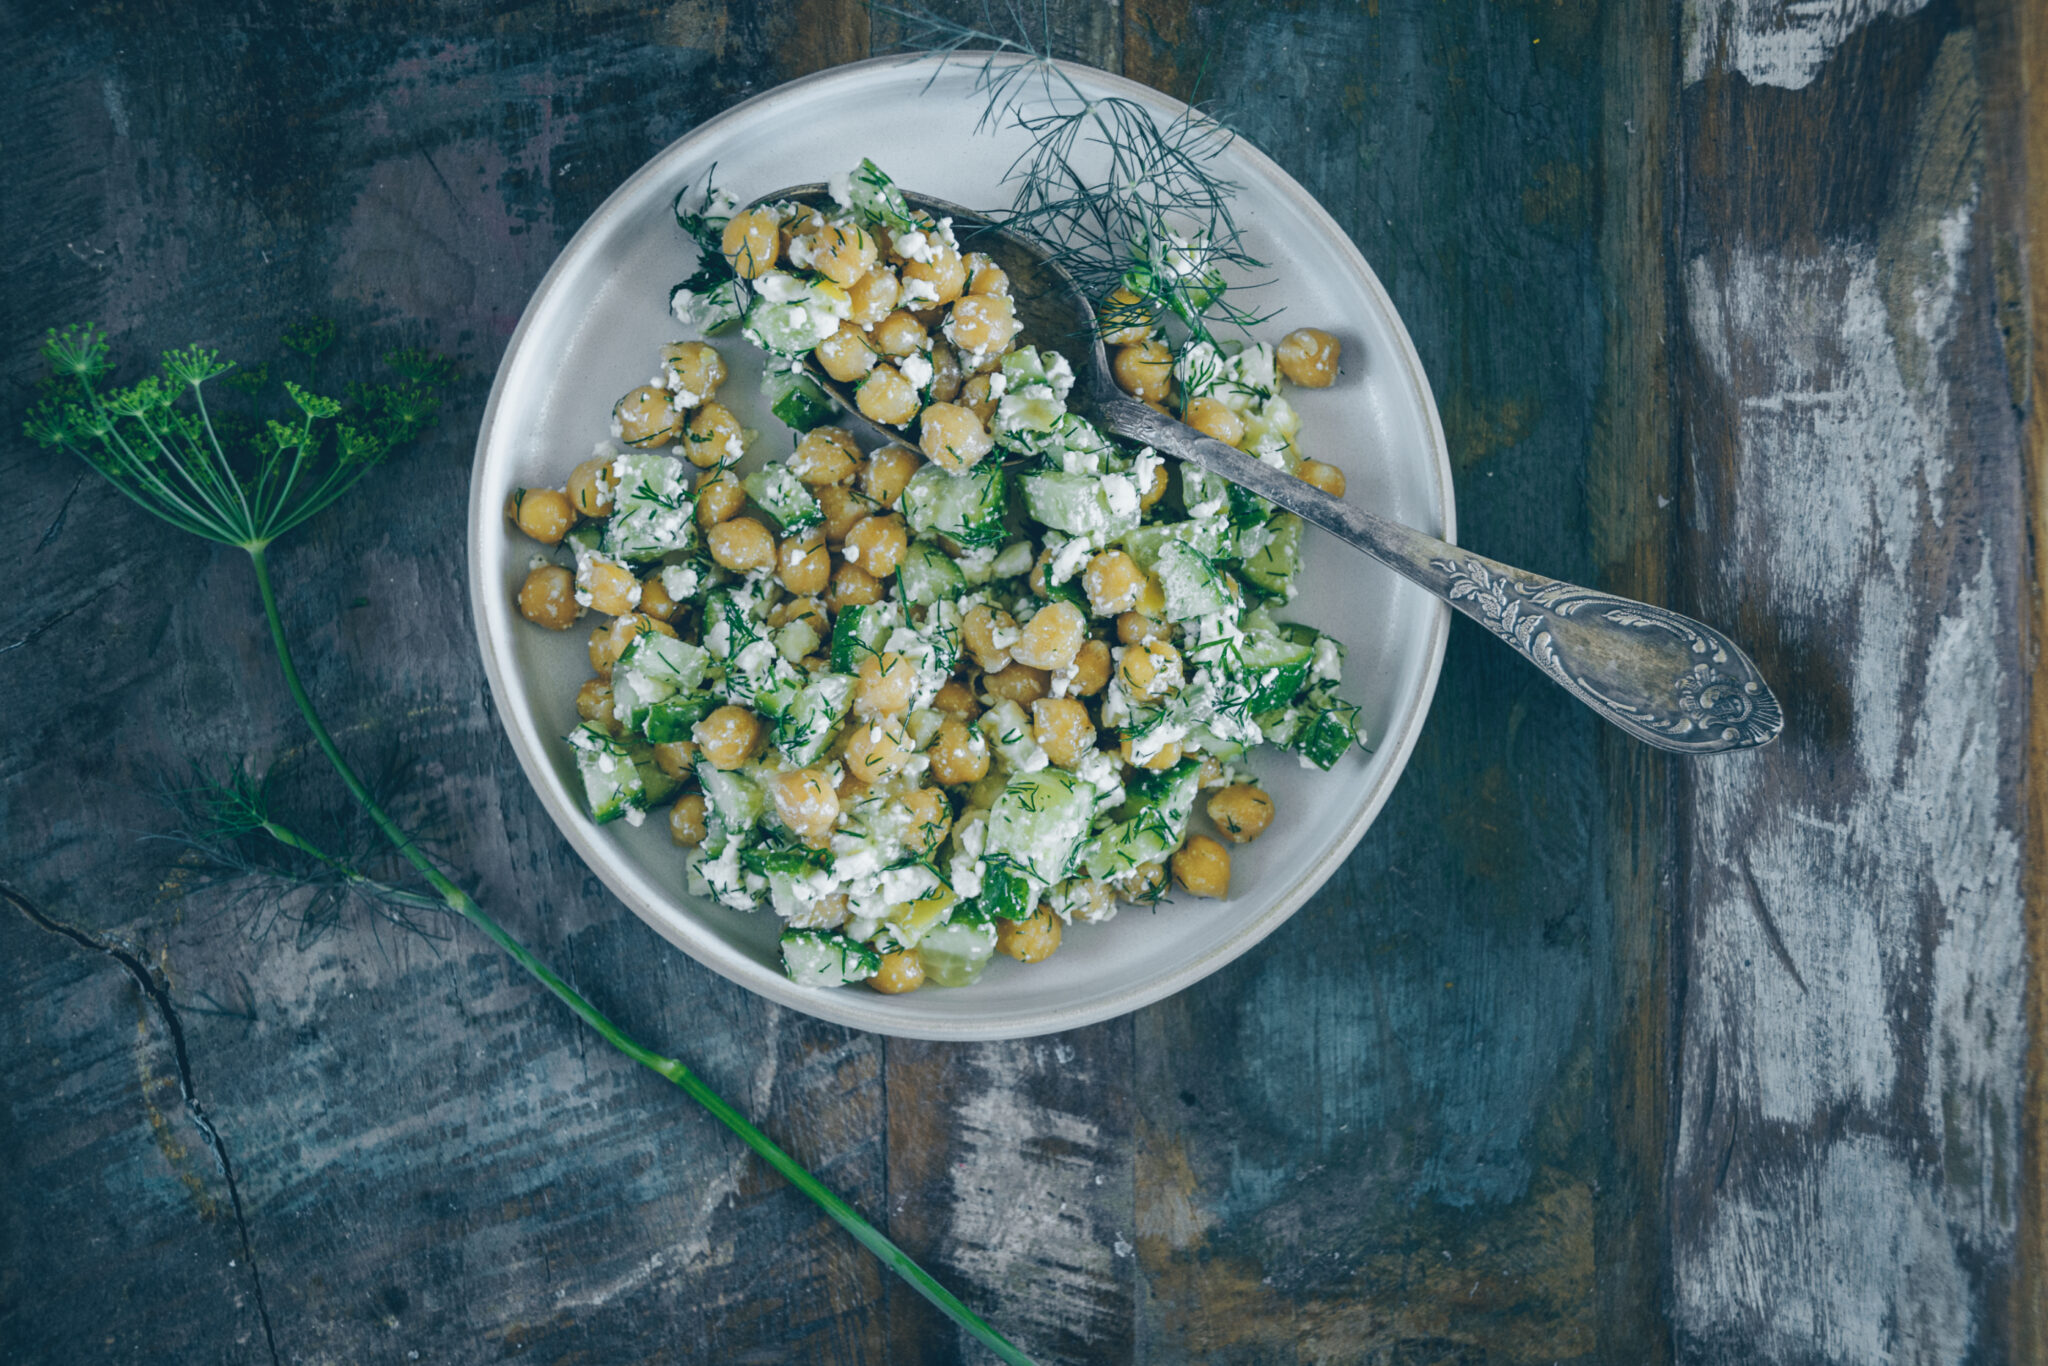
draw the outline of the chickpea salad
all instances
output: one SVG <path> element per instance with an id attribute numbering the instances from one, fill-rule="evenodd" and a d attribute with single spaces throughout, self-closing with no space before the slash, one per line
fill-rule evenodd
<path id="1" fill-rule="evenodd" d="M 557 487 L 514 490 L 505 514 L 541 548 L 516 596 L 527 620 L 558 632 L 593 625 L 570 748 L 592 819 L 636 824 L 663 808 L 688 890 L 740 911 L 773 910 L 787 975 L 817 988 L 864 982 L 885 993 L 972 985 L 998 951 L 1029 964 L 1054 954 L 1066 929 L 1166 895 L 1228 896 L 1232 847 L 1257 839 L 1279 814 L 1245 761 L 1262 744 L 1327 770 L 1360 738 L 1358 708 L 1338 698 L 1344 648 L 1311 625 L 1282 619 L 1301 567 L 1301 521 L 1228 482 L 1111 438 L 1066 405 L 1075 376 L 1065 356 L 1021 338 L 1007 277 L 952 226 L 912 211 L 887 175 L 868 161 L 831 184 L 832 204 L 773 203 L 745 210 L 712 188 L 677 201 L 678 222 L 700 248 L 701 268 L 671 293 L 672 312 L 702 336 L 736 328 L 764 357 L 764 392 L 792 447 L 781 459 L 746 460 L 761 438 L 718 400 L 729 360 L 705 339 L 664 346 L 654 376 L 615 404 L 609 437 Z M 1136 397 L 1341 497 L 1343 473 L 1300 455 L 1286 385 L 1328 386 L 1338 368 L 1337 340 L 1313 328 L 1232 349 L 1203 340 L 1173 344 L 1127 288 L 1103 302 L 1117 381 Z M 854 390 L 861 414 L 902 439 L 866 451 L 801 366 L 807 356 Z"/>

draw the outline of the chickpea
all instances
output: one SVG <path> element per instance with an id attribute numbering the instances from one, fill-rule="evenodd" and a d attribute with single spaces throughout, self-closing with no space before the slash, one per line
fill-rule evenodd
<path id="1" fill-rule="evenodd" d="M 908 709 L 915 687 L 917 672 L 915 660 L 893 651 L 865 655 L 857 665 L 858 683 L 852 710 L 859 716 L 900 716 Z"/>
<path id="2" fill-rule="evenodd" d="M 944 331 L 948 339 L 963 352 L 984 354 L 1003 351 L 1019 329 L 1012 302 L 1007 296 L 974 294 L 960 298 L 954 305 Z"/>
<path id="3" fill-rule="evenodd" d="M 1225 772 L 1223 765 L 1212 755 L 1203 753 L 1200 757 L 1197 773 L 1197 785 L 1199 790 L 1206 790 L 1222 785 Z"/>
<path id="4" fill-rule="evenodd" d="M 575 699 L 576 709 L 581 719 L 601 725 L 608 731 L 616 732 L 619 724 L 615 714 L 615 699 L 610 685 L 603 677 L 595 677 L 584 682 L 579 689 Z"/>
<path id="5" fill-rule="evenodd" d="M 981 373 L 968 378 L 959 394 L 959 405 L 965 408 L 984 424 L 991 421 L 999 404 L 999 398 L 993 391 L 993 378 L 991 374 Z"/>
<path id="6" fill-rule="evenodd" d="M 963 376 L 959 357 L 953 347 L 943 342 L 933 344 L 929 357 L 933 367 L 933 377 L 928 387 L 928 397 L 931 401 L 950 402 L 957 398 L 962 387 Z"/>
<path id="7" fill-rule="evenodd" d="M 1023 920 L 997 922 L 997 949 L 1022 963 L 1042 962 L 1057 950 L 1061 942 L 1063 923 L 1051 910 L 1049 906 L 1041 905 L 1033 915 Z"/>
<path id="8" fill-rule="evenodd" d="M 718 352 L 702 340 L 669 344 L 663 348 L 662 355 L 668 386 L 674 393 L 676 406 L 685 409 L 693 408 L 712 397 L 727 377 L 727 368 Z"/>
<path id="9" fill-rule="evenodd" d="M 632 611 L 639 601 L 641 584 L 624 566 L 608 560 L 593 558 L 587 561 L 587 579 L 585 585 L 593 609 L 603 614 L 615 616 Z"/>
<path id="10" fill-rule="evenodd" d="M 1140 491 L 1140 509 L 1148 510 L 1158 503 L 1163 497 L 1168 487 L 1169 479 L 1163 463 L 1151 465 L 1141 484 Z"/>
<path id="11" fill-rule="evenodd" d="M 1072 663 L 1086 635 L 1087 626 L 1085 614 L 1072 604 L 1063 600 L 1051 602 L 1041 608 L 1023 628 L 1019 639 L 1010 652 L 1014 662 L 1049 671 L 1062 670 Z"/>
<path id="12" fill-rule="evenodd" d="M 574 624 L 582 608 L 575 598 L 574 576 L 568 569 L 557 565 L 541 565 L 530 571 L 516 596 L 521 614 L 529 621 L 552 630 L 566 630 Z"/>
<path id="13" fill-rule="evenodd" d="M 859 482 L 860 490 L 877 504 L 884 507 L 895 507 L 910 479 L 924 462 L 916 452 L 904 445 L 891 445 L 873 453 Z"/>
<path id="14" fill-rule="evenodd" d="M 880 966 L 874 974 L 866 979 L 866 983 L 871 989 L 884 994 L 903 994 L 917 990 L 924 984 L 925 974 L 916 947 L 883 954 Z"/>
<path id="15" fill-rule="evenodd" d="M 873 329 L 872 341 L 875 348 L 885 356 L 899 358 L 927 350 L 931 344 L 925 329 L 908 311 L 896 310 L 888 314 Z"/>
<path id="16" fill-rule="evenodd" d="M 928 857 L 936 853 L 952 826 L 952 809 L 944 794 L 934 787 L 921 787 L 904 794 L 900 799 L 909 817 L 909 828 L 904 841 L 907 850 L 915 856 Z"/>
<path id="17" fill-rule="evenodd" d="M 1247 428 L 1241 416 L 1221 401 L 1211 396 L 1201 396 L 1189 402 L 1183 414 L 1185 424 L 1206 435 L 1235 447 L 1243 438 Z"/>
<path id="18" fill-rule="evenodd" d="M 747 498 L 742 480 L 735 470 L 721 467 L 704 471 L 698 477 L 695 491 L 696 519 L 700 528 L 707 530 L 739 514 Z"/>
<path id="19" fill-rule="evenodd" d="M 1154 340 L 1124 346 L 1117 350 L 1111 364 L 1116 382 L 1127 392 L 1143 400 L 1158 402 L 1166 397 L 1171 387 L 1173 356 L 1164 342 Z"/>
<path id="20" fill-rule="evenodd" d="M 1181 654 L 1171 643 L 1162 639 L 1151 639 L 1126 647 L 1119 668 L 1119 673 L 1127 689 L 1136 697 L 1147 699 L 1162 697 L 1179 690 L 1185 680 Z"/>
<path id="21" fill-rule="evenodd" d="M 1008 296 L 1011 292 L 1009 279 L 1005 271 L 986 253 L 972 252 L 964 255 L 963 262 L 968 272 L 967 291 L 969 295 L 997 295 Z"/>
<path id="22" fill-rule="evenodd" d="M 1102 616 L 1115 616 L 1134 609 L 1144 586 L 1145 574 L 1125 551 L 1112 550 L 1093 556 L 1083 573 L 1083 587 L 1093 612 Z"/>
<path id="23" fill-rule="evenodd" d="M 806 205 L 797 205 L 782 217 L 778 224 L 778 259 L 788 259 L 792 244 L 799 237 L 809 237 L 825 225 L 825 217 L 819 209 Z"/>
<path id="24" fill-rule="evenodd" d="M 659 743 L 653 746 L 653 754 L 657 767 L 665 774 L 678 780 L 687 779 L 694 773 L 698 750 L 692 741 L 683 740 Z"/>
<path id="25" fill-rule="evenodd" d="M 875 505 L 864 495 L 852 488 L 842 485 L 827 485 L 814 490 L 821 507 L 827 544 L 835 547 L 843 544 L 851 529 L 875 510 Z"/>
<path id="26" fill-rule="evenodd" d="M 942 724 L 929 753 L 932 780 L 951 787 L 977 782 L 987 775 L 990 764 L 990 747 L 985 737 L 960 717 L 950 715 Z"/>
<path id="27" fill-rule="evenodd" d="M 986 672 L 998 672 L 1009 665 L 1011 658 L 1009 647 L 1015 643 L 1020 634 L 1014 619 L 1005 609 L 978 602 L 963 615 L 960 628 L 963 645 L 978 665 Z"/>
<path id="28" fill-rule="evenodd" d="M 1137 645 L 1150 640 L 1166 640 L 1170 634 L 1170 625 L 1163 620 L 1135 609 L 1121 614 L 1117 619 L 1116 626 L 1118 638 L 1126 646 Z"/>
<path id="29" fill-rule="evenodd" d="M 840 803 L 836 791 L 823 772 L 808 768 L 778 774 L 768 785 L 777 819 L 808 846 L 821 849 L 828 843 L 840 811 Z"/>
<path id="30" fill-rule="evenodd" d="M 967 281 L 967 268 L 958 249 L 938 239 L 936 233 L 928 229 L 927 236 L 933 248 L 931 261 L 908 261 L 901 266 L 901 277 L 906 281 L 916 280 L 927 282 L 937 291 L 933 304 L 944 305 L 961 297 Z"/>
<path id="31" fill-rule="evenodd" d="M 876 363 L 876 356 L 865 332 L 849 321 L 842 321 L 835 333 L 815 348 L 815 354 L 821 366 L 832 379 L 844 383 L 858 382 L 866 376 Z"/>
<path id="32" fill-rule="evenodd" d="M 779 251 L 781 226 L 776 214 L 766 209 L 735 213 L 728 221 L 722 233 L 721 250 L 736 274 L 745 279 L 758 279 L 774 268 Z"/>
<path id="33" fill-rule="evenodd" d="M 806 433 L 799 439 L 788 461 L 791 472 L 799 481 L 815 491 L 823 486 L 844 483 L 852 477 L 861 457 L 860 448 L 852 435 L 840 427 L 820 426 Z"/>
<path id="34" fill-rule="evenodd" d="M 629 446 L 644 447 L 665 444 L 675 439 L 677 432 L 677 413 L 671 406 L 667 389 L 651 386 L 642 386 L 629 392 L 614 405 L 613 418 L 618 427 L 618 437 Z"/>
<path id="35" fill-rule="evenodd" d="M 682 847 L 694 847 L 703 843 L 708 834 L 705 798 L 701 794 L 691 793 L 678 798 L 670 809 L 669 828 L 673 844 Z"/>
<path id="36" fill-rule="evenodd" d="M 710 555 L 714 562 L 733 571 L 743 573 L 768 566 L 774 562 L 776 551 L 774 539 L 764 524 L 754 518 L 742 516 L 723 521 L 709 529 L 706 538 Z"/>
<path id="37" fill-rule="evenodd" d="M 851 304 L 850 321 L 865 330 L 872 329 L 895 311 L 900 295 L 900 283 L 895 272 L 887 267 L 879 267 L 861 278 L 848 291 Z"/>
<path id="38" fill-rule="evenodd" d="M 810 267 L 842 288 L 852 286 L 868 274 L 877 264 L 879 249 L 875 239 L 859 226 L 826 224 L 808 235 Z"/>
<path id="39" fill-rule="evenodd" d="M 1108 295 L 1099 313 L 1103 341 L 1107 346 L 1118 347 L 1142 343 L 1149 337 L 1156 322 L 1155 313 L 1148 303 L 1128 287 L 1120 286 Z"/>
<path id="40" fill-rule="evenodd" d="M 818 596 L 808 595 L 784 600 L 771 609 L 767 620 L 771 627 L 778 628 L 800 620 L 808 623 L 821 640 L 829 638 L 832 629 L 826 614 L 824 603 Z"/>
<path id="41" fill-rule="evenodd" d="M 914 745 L 902 722 L 893 717 L 879 717 L 850 727 L 844 743 L 843 756 L 848 776 L 860 783 L 870 785 L 902 767 L 913 755 Z"/>
<path id="42" fill-rule="evenodd" d="M 1230 872 L 1230 854 L 1224 846 L 1208 836 L 1197 835 L 1190 838 L 1170 859 L 1173 876 L 1187 892 L 1198 897 L 1209 898 L 1227 897 Z"/>
<path id="43" fill-rule="evenodd" d="M 1328 387 L 1335 379 L 1340 361 L 1341 343 L 1334 335 L 1318 329 L 1301 328 L 1287 334 L 1276 347 L 1277 368 L 1288 381 L 1304 387 Z"/>
<path id="44" fill-rule="evenodd" d="M 1169 741 L 1142 759 L 1138 758 L 1135 742 L 1127 738 L 1120 742 L 1119 753 L 1124 762 L 1132 766 L 1155 772 L 1170 768 L 1179 762 L 1183 753 L 1182 747 L 1178 742 Z"/>
<path id="45" fill-rule="evenodd" d="M 825 591 L 829 581 L 831 566 L 822 528 L 813 528 L 802 535 L 785 538 L 776 550 L 776 570 L 778 579 L 789 592 L 807 598 Z"/>
<path id="46" fill-rule="evenodd" d="M 688 424 L 684 442 L 685 455 L 693 465 L 702 468 L 734 464 L 740 460 L 745 451 L 745 434 L 738 418 L 725 406 L 714 401 L 707 401 L 698 408 Z"/>
<path id="47" fill-rule="evenodd" d="M 881 600 L 884 594 L 884 587 L 880 581 L 859 566 L 849 563 L 842 563 L 835 567 L 827 597 L 828 606 L 835 614 L 848 605 L 871 605 Z"/>
<path id="48" fill-rule="evenodd" d="M 961 679 L 955 678 L 944 683 L 935 695 L 931 705 L 933 709 L 946 715 L 970 722 L 980 714 L 981 709 L 971 689 Z"/>
<path id="49" fill-rule="evenodd" d="M 1222 788 L 1212 795 L 1206 805 L 1207 812 L 1225 839 L 1234 844 L 1247 843 L 1255 839 L 1269 827 L 1274 815 L 1274 803 L 1263 790 L 1249 784 L 1240 783 Z"/>
<path id="50" fill-rule="evenodd" d="M 1039 699 L 1049 695 L 1049 674 L 1042 669 L 1013 662 L 1004 669 L 984 676 L 983 685 L 987 693 L 999 700 L 1015 701 L 1019 706 L 1028 708 Z"/>
<path id="51" fill-rule="evenodd" d="M 916 387 L 893 366 L 879 363 L 871 372 L 855 392 L 856 406 L 863 415 L 876 422 L 896 426 L 905 425 L 917 416 L 919 400 Z"/>
<path id="52" fill-rule="evenodd" d="M 877 512 L 863 519 L 848 530 L 844 545 L 844 557 L 878 579 L 884 579 L 895 572 L 908 548 L 909 540 L 904 520 L 895 513 Z"/>
<path id="53" fill-rule="evenodd" d="M 543 544 L 551 546 L 559 543 L 573 525 L 576 517 L 575 509 L 566 493 L 552 489 L 515 489 L 508 498 L 505 508 L 506 515 L 524 534 Z"/>
<path id="54" fill-rule="evenodd" d="M 1303 460 L 1295 471 L 1296 477 L 1334 498 L 1343 498 L 1347 485 L 1346 478 L 1341 469 L 1333 465 L 1315 460 Z"/>
<path id="55" fill-rule="evenodd" d="M 580 515 L 594 519 L 608 518 L 613 510 L 613 494 L 616 484 L 610 470 L 612 460 L 608 457 L 597 457 L 580 463 L 572 469 L 566 484 L 567 495 Z"/>
<path id="56" fill-rule="evenodd" d="M 674 627 L 642 613 L 629 613 L 618 616 L 595 630 L 590 639 L 587 652 L 593 671 L 609 679 L 614 665 L 634 638 L 643 630 L 652 630 L 672 637 L 676 635 Z"/>
<path id="57" fill-rule="evenodd" d="M 1056 550 L 1050 545 L 1040 551 L 1026 577 L 1027 584 L 1034 596 L 1041 599 L 1047 599 L 1053 596 L 1052 566 L 1056 556 Z"/>
<path id="58" fill-rule="evenodd" d="M 924 409 L 920 429 L 920 446 L 926 456 L 947 470 L 957 472 L 973 467 L 992 449 L 993 441 L 980 419 L 970 409 L 956 404 L 935 402 Z"/>
<path id="59" fill-rule="evenodd" d="M 1042 698 L 1032 704 L 1033 729 L 1034 739 L 1053 764 L 1070 771 L 1094 745 L 1096 730 L 1085 706 L 1078 701 L 1068 698 Z"/>
<path id="60" fill-rule="evenodd" d="M 735 705 L 724 705 L 694 724 L 692 735 L 701 759 L 722 772 L 739 769 L 753 756 L 761 741 L 763 730 L 760 720 L 751 710 Z"/>
<path id="61" fill-rule="evenodd" d="M 793 928 L 832 929 L 844 924 L 849 912 L 848 897 L 843 891 L 816 899 L 806 907 L 798 907 L 787 922 Z"/>
<path id="62" fill-rule="evenodd" d="M 639 611 L 661 622 L 671 621 L 679 605 L 668 592 L 658 572 L 642 580 L 638 607 Z"/>
<path id="63" fill-rule="evenodd" d="M 1102 641 L 1091 639 L 1084 642 L 1075 657 L 1068 689 L 1072 695 L 1080 697 L 1094 697 L 1104 689 L 1112 671 L 1112 661 L 1109 646 Z"/>

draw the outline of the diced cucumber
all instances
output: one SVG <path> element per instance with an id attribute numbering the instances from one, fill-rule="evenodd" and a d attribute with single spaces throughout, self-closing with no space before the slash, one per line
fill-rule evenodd
<path id="1" fill-rule="evenodd" d="M 1249 693 L 1243 708 L 1253 714 L 1286 706 L 1305 684 L 1314 655 L 1314 643 L 1300 644 L 1283 636 L 1254 633 L 1245 636 L 1238 646 L 1241 686 Z"/>
<path id="2" fill-rule="evenodd" d="M 1244 562 L 1243 571 L 1245 578 L 1265 593 L 1283 598 L 1292 597 L 1292 584 L 1300 564 L 1300 547 L 1303 523 L 1299 517 L 1290 513 L 1278 513 L 1267 523 L 1272 536 L 1258 552 Z"/>
<path id="3" fill-rule="evenodd" d="M 836 988 L 871 978 L 881 969 L 880 955 L 873 949 L 837 932 L 811 929 L 786 929 L 780 937 L 780 949 L 786 973 L 796 984 L 817 988 Z"/>
<path id="4" fill-rule="evenodd" d="M 977 904 L 982 912 L 993 919 L 1013 921 L 1027 919 L 1034 913 L 1043 884 L 1009 863 L 1004 855 L 991 855 L 987 863 Z"/>
<path id="5" fill-rule="evenodd" d="M 921 606 L 959 597 L 967 587 L 965 576 L 950 556 L 934 543 L 921 540 L 912 543 L 899 563 L 899 590 L 903 599 L 912 605 Z"/>
<path id="6" fill-rule="evenodd" d="M 579 564 L 588 556 L 601 550 L 603 544 L 604 530 L 601 524 L 584 521 L 565 534 L 562 544 L 577 560 Z"/>
<path id="7" fill-rule="evenodd" d="M 691 740 L 694 725 L 721 704 L 715 695 L 701 692 L 675 694 L 651 706 L 638 726 L 650 742 L 657 744 Z"/>
<path id="8" fill-rule="evenodd" d="M 729 835 L 736 837 L 757 825 L 766 812 L 768 801 L 764 788 L 754 778 L 738 770 L 726 771 L 705 763 L 698 766 L 696 773 L 706 798 L 707 818 L 716 818 Z"/>
<path id="9" fill-rule="evenodd" d="M 1007 485 L 1001 465 L 991 459 L 958 476 L 935 464 L 926 464 L 912 476 L 901 498 L 900 507 L 910 531 L 919 536 L 944 535 L 964 546 L 981 548 L 1000 547 L 1006 542 L 1003 525 Z"/>
<path id="10" fill-rule="evenodd" d="M 797 535 L 819 524 L 824 518 L 818 501 L 786 465 L 772 464 L 746 476 L 742 483 L 748 495 L 777 522 L 784 535 Z"/>
<path id="11" fill-rule="evenodd" d="M 895 604 L 886 602 L 870 605 L 853 604 L 841 608 L 834 625 L 830 659 L 831 668 L 835 673 L 856 674 L 862 659 L 880 651 L 890 632 L 902 624 L 900 610 Z"/>
<path id="12" fill-rule="evenodd" d="M 768 399 L 771 413 L 786 426 L 800 433 L 809 431 L 830 419 L 835 408 L 827 392 L 808 373 L 795 369 L 777 369 L 769 372 L 763 380 L 764 393 Z"/>
<path id="13" fill-rule="evenodd" d="M 611 467 L 617 486 L 614 495 L 614 511 L 604 531 L 604 546 L 607 553 L 622 559 L 642 560 L 689 549 L 695 538 L 696 527 L 693 496 L 683 474 L 685 464 L 671 455 L 652 451 L 626 451 L 617 456 Z"/>
<path id="14" fill-rule="evenodd" d="M 713 280 L 700 273 L 671 288 L 669 303 L 671 314 L 687 326 L 694 326 L 706 335 L 716 334 L 740 319 L 745 309 L 742 287 L 737 279 Z"/>
<path id="15" fill-rule="evenodd" d="M 595 822 L 606 823 L 647 808 L 647 800 L 642 776 L 627 745 L 611 736 L 595 723 L 587 723 L 569 734 L 567 741 L 573 750 L 588 809 Z"/>
<path id="16" fill-rule="evenodd" d="M 866 158 L 848 177 L 848 198 L 858 220 L 868 226 L 882 225 L 896 231 L 912 231 L 917 225 L 902 194 L 891 178 L 870 160 Z"/>
<path id="17" fill-rule="evenodd" d="M 842 288 L 826 279 L 804 280 L 779 270 L 770 272 L 753 283 L 755 297 L 747 312 L 742 333 L 764 349 L 786 358 L 800 357 L 829 337 L 850 312 L 850 299 Z"/>
<path id="18" fill-rule="evenodd" d="M 654 757 L 651 745 L 641 742 L 629 742 L 629 748 L 642 782 L 644 802 L 649 809 L 665 804 L 678 793 L 683 784 L 681 779 L 673 777 L 660 768 Z"/>
<path id="19" fill-rule="evenodd" d="M 1122 510 L 1115 507 L 1103 476 L 1054 472 L 1028 474 L 1021 480 L 1027 506 L 1034 520 L 1073 536 L 1104 536 L 1113 538 L 1137 528 L 1140 512 L 1134 487 Z"/>
<path id="20" fill-rule="evenodd" d="M 614 666 L 612 684 L 615 714 L 629 727 L 640 731 L 653 707 L 678 693 L 688 693 L 701 685 L 710 661 L 707 652 L 695 644 L 652 630 L 642 630 L 628 644 Z"/>
<path id="21" fill-rule="evenodd" d="M 1129 781 L 1127 797 L 1118 822 L 1098 834 L 1084 849 L 1081 862 L 1091 878 L 1108 879 L 1142 864 L 1167 858 L 1180 845 L 1199 790 L 1200 761 L 1185 759 L 1162 772 L 1141 772 Z"/>
<path id="22" fill-rule="evenodd" d="M 1220 517 L 1144 525 L 1124 534 L 1121 544 L 1140 567 L 1153 572 L 1164 547 L 1173 544 L 1186 544 L 1209 559 L 1225 558 L 1232 547 L 1229 523 Z"/>
<path id="23" fill-rule="evenodd" d="M 916 947 L 926 935 L 946 921 L 958 900 L 948 888 L 941 887 L 918 899 L 895 906 L 884 920 L 884 931 L 889 951 Z"/>
<path id="24" fill-rule="evenodd" d="M 940 987 L 966 987 L 977 981 L 994 955 L 998 934 L 992 923 L 957 918 L 928 930 L 917 945 L 918 955 L 928 981 Z"/>
<path id="25" fill-rule="evenodd" d="M 1175 621 L 1184 622 L 1232 611 L 1236 605 L 1232 592 L 1221 571 L 1205 556 L 1185 543 L 1176 541 L 1161 546 L 1154 568 L 1165 596 L 1167 617 Z"/>
<path id="26" fill-rule="evenodd" d="M 1094 805 L 1094 789 L 1063 770 L 1049 768 L 1013 775 L 990 813 L 985 851 L 992 870 L 1000 859 L 1043 887 L 1064 878 L 1076 847 L 1087 832 Z M 987 901 L 989 891 L 985 882 L 982 898 Z"/>
<path id="27" fill-rule="evenodd" d="M 1303 700 L 1304 721 L 1291 740 L 1290 746 L 1317 767 L 1328 770 L 1346 753 L 1357 738 L 1360 710 L 1357 706 L 1318 690 Z"/>
<path id="28" fill-rule="evenodd" d="M 802 686 L 774 720 L 771 735 L 771 741 L 790 763 L 802 767 L 815 763 L 836 739 L 840 726 L 850 707 L 853 691 L 852 680 L 843 674 L 828 674 L 814 678 Z"/>

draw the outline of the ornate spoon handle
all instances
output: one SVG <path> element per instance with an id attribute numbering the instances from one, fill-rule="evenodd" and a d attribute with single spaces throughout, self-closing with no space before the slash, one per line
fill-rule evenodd
<path id="1" fill-rule="evenodd" d="M 1204 467 L 1344 539 L 1473 618 L 1597 713 L 1652 746 L 1683 753 L 1704 754 L 1766 745 L 1783 729 L 1782 708 L 1754 664 L 1737 645 L 1713 628 L 1671 611 L 1513 569 L 1348 504 L 1132 400 L 1111 397 L 1100 402 L 1101 418 L 1116 434 Z"/>

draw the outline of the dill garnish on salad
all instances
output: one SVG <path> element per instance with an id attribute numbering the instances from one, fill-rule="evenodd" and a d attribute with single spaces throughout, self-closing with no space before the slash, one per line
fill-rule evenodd
<path id="1" fill-rule="evenodd" d="M 896 992 L 972 985 L 998 951 L 1027 964 L 1052 956 L 1067 929 L 1167 895 L 1229 896 L 1232 847 L 1258 839 L 1280 814 L 1247 761 L 1263 745 L 1328 770 L 1358 739 L 1359 709 L 1338 697 L 1344 647 L 1310 624 L 1285 619 L 1301 566 L 1301 521 L 1228 482 L 1110 437 L 1067 406 L 1074 371 L 1050 341 L 1021 336 L 1008 278 L 945 221 L 911 209 L 889 177 L 868 160 L 832 182 L 832 204 L 773 203 L 746 209 L 709 187 L 678 199 L 677 221 L 700 249 L 700 269 L 671 292 L 672 312 L 699 336 L 663 347 L 656 375 L 618 400 L 607 439 L 556 488 L 516 490 L 505 511 L 521 532 L 567 555 L 538 559 L 517 594 L 527 620 L 558 631 L 593 625 L 571 746 L 593 820 L 639 822 L 662 810 L 692 893 L 780 917 L 784 969 L 799 984 Z M 1136 397 L 1341 497 L 1342 471 L 1299 455 L 1287 386 L 1326 387 L 1339 365 L 1336 338 L 1301 328 L 1274 345 L 1170 338 L 1146 268 L 1099 300 L 1117 382 Z M 732 364 L 762 363 L 771 411 L 791 435 L 780 459 L 748 458 L 759 439 L 717 397 Z M 901 438 L 866 450 L 801 366 L 808 356 L 852 391 L 861 415 Z M 1180 242 L 1178 261 L 1203 270 L 1198 244 Z M 737 330 L 748 354 L 702 339 Z"/>

